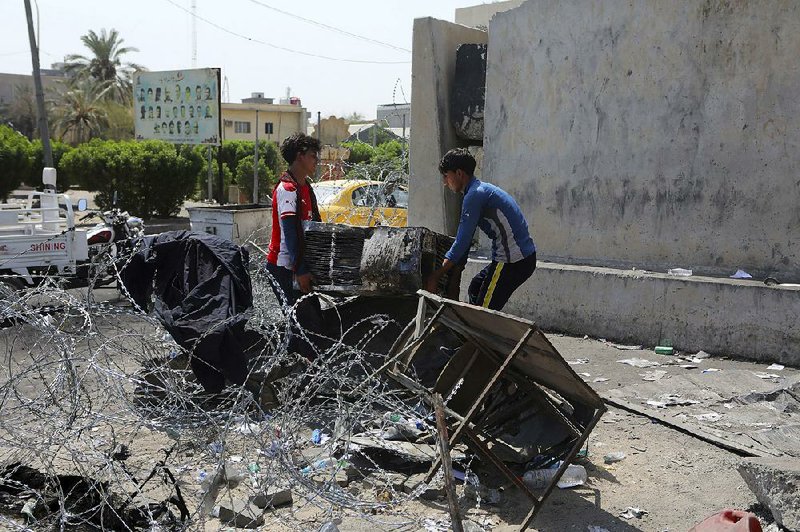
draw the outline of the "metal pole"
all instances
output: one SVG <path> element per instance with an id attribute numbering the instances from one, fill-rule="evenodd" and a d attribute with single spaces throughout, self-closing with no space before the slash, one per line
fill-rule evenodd
<path id="1" fill-rule="evenodd" d="M 210 144 L 208 147 L 208 173 L 207 194 L 207 198 L 210 202 L 213 198 L 213 179 L 212 156 L 212 148 Z"/>
<path id="2" fill-rule="evenodd" d="M 222 149 L 222 143 L 220 143 L 217 154 L 218 160 L 218 195 L 218 202 L 221 206 L 225 203 L 224 178 L 223 166 Z"/>
<path id="3" fill-rule="evenodd" d="M 318 117 L 317 126 L 317 139 L 320 143 L 321 141 L 321 112 L 318 111 L 318 114 L 317 119 Z"/>
<path id="4" fill-rule="evenodd" d="M 43 90 L 41 79 L 38 47 L 34 33 L 30 0 L 24 0 L 27 20 L 28 30 L 31 52 L 36 99 L 37 100 L 38 128 L 42 142 L 44 162 L 45 167 L 53 167 L 53 159 L 49 136 L 49 131 L 45 109 Z"/>
<path id="5" fill-rule="evenodd" d="M 256 116 L 255 125 L 256 129 L 255 134 L 254 165 L 253 189 L 253 195 L 252 200 L 254 204 L 259 204 L 259 199 L 258 167 L 259 137 L 259 126 L 258 115 L 259 111 L 256 108 Z"/>

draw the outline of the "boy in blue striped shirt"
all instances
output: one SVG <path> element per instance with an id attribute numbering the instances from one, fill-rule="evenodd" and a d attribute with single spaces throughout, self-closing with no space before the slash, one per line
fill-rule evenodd
<path id="1" fill-rule="evenodd" d="M 468 291 L 469 303 L 500 311 L 514 291 L 531 276 L 536 267 L 536 249 L 523 214 L 514 199 L 506 192 L 497 186 L 482 182 L 473 176 L 476 162 L 467 149 L 458 148 L 447 151 L 438 166 L 444 183 L 452 192 L 464 194 L 459 225 L 455 241 L 445 256 L 443 263 L 427 280 L 426 289 L 434 293 L 440 280 L 448 271 L 464 267 L 475 230 L 479 227 L 492 240 L 492 262 L 472 279 Z"/>

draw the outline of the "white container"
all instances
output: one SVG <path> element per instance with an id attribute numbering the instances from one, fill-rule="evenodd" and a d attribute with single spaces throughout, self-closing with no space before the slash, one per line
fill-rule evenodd
<path id="1" fill-rule="evenodd" d="M 214 234 L 240 245 L 254 237 L 256 241 L 268 242 L 272 223 L 272 210 L 269 206 L 250 204 L 245 205 L 230 205 L 203 207 L 192 207 L 188 208 L 190 223 L 192 231 Z"/>

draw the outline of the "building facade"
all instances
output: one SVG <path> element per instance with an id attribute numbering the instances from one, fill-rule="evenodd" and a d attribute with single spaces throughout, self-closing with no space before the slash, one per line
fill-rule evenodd
<path id="1" fill-rule="evenodd" d="M 244 140 L 255 141 L 257 128 L 259 140 L 274 141 L 279 144 L 287 137 L 296 132 L 306 132 L 308 117 L 307 110 L 301 106 L 298 98 L 295 103 L 288 103 L 274 104 L 272 98 L 264 98 L 262 93 L 254 93 L 252 97 L 243 99 L 241 103 L 222 103 L 223 140 Z"/>
<path id="2" fill-rule="evenodd" d="M 391 104 L 385 104 L 377 106 L 377 122 L 384 127 L 401 129 L 405 127 L 409 131 L 411 127 L 411 103 L 405 103 L 401 104 L 393 103 Z"/>

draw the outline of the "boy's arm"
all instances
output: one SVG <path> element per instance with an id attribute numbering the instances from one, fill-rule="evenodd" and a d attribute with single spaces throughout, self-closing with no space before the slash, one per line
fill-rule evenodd
<path id="1" fill-rule="evenodd" d="M 446 254 L 442 266 L 433 272 L 426 282 L 426 290 L 433 292 L 437 291 L 439 280 L 448 272 L 457 266 L 461 268 L 465 265 L 469 249 L 483 209 L 488 197 L 476 191 L 472 194 L 467 195 L 462 206 L 462 211 L 455 241 Z"/>

